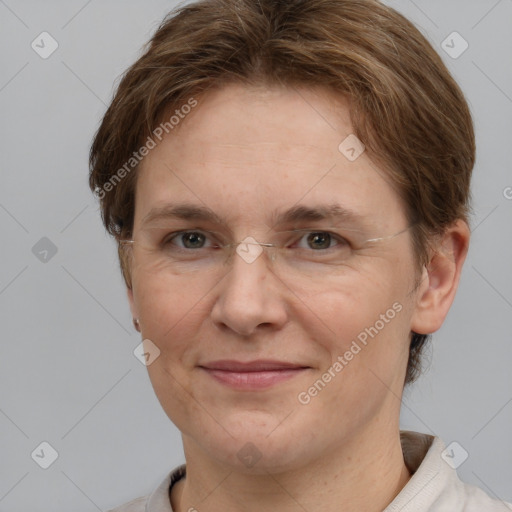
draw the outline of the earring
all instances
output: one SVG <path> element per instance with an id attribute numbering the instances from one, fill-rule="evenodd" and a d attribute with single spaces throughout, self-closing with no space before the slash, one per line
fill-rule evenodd
<path id="1" fill-rule="evenodd" d="M 135 329 L 139 332 L 140 332 L 140 323 L 138 318 L 133 318 L 133 324 Z"/>

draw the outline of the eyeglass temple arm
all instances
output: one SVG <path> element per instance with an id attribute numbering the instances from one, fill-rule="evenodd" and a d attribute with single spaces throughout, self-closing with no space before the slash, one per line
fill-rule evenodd
<path id="1" fill-rule="evenodd" d="M 373 242 L 390 239 L 395 237 L 405 232 L 411 228 L 412 226 L 413 225 L 409 226 L 408 226 L 402 230 L 394 234 L 383 237 L 374 238 L 366 240 L 366 242 Z"/>

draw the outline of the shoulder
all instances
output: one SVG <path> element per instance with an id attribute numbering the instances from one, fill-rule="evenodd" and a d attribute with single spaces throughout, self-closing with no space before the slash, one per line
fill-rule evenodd
<path id="1" fill-rule="evenodd" d="M 463 482 L 458 476 L 454 465 L 451 460 L 454 456 L 453 449 L 447 448 L 439 437 L 412 432 L 401 432 L 401 442 L 405 462 L 412 475 L 409 481 L 384 512 L 508 512 L 512 511 L 512 505 L 500 500 L 493 499 L 481 489 Z"/>
<path id="2" fill-rule="evenodd" d="M 479 488 L 468 484 L 464 484 L 463 498 L 464 502 L 461 508 L 462 512 L 506 512 L 512 510 L 512 504 L 507 502 L 491 498 L 486 492 Z"/>

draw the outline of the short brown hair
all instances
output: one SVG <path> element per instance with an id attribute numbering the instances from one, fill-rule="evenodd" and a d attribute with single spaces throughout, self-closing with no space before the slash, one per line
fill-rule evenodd
<path id="1" fill-rule="evenodd" d="M 99 195 L 103 221 L 107 229 L 118 241 L 132 235 L 137 164 L 127 170 L 126 163 L 161 122 L 165 114 L 214 88 L 233 82 L 291 87 L 297 85 L 326 87 L 349 99 L 354 132 L 365 145 L 373 160 L 384 166 L 405 204 L 409 220 L 413 223 L 412 237 L 419 268 L 428 263 L 428 241 L 457 219 L 468 221 L 471 173 L 475 158 L 475 143 L 471 115 L 463 94 L 436 52 L 414 25 L 397 12 L 375 0 L 201 0 L 173 10 L 161 24 L 145 49 L 145 53 L 126 71 L 96 134 L 90 150 L 90 188 Z M 429 336 L 412 333 L 406 383 L 414 381 L 420 372 L 420 353 Z M 127 286 L 131 287 L 129 267 L 120 261 Z"/>

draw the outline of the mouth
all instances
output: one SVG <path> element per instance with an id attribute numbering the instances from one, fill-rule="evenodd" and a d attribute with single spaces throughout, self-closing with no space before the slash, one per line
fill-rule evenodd
<path id="1" fill-rule="evenodd" d="M 248 362 L 242 362 L 230 360 L 221 360 L 198 366 L 203 370 L 211 377 L 218 382 L 232 388 L 240 390 L 256 390 L 268 388 L 277 384 L 288 380 L 301 374 L 310 368 L 310 367 L 292 363 L 272 360 L 259 360 Z"/>

